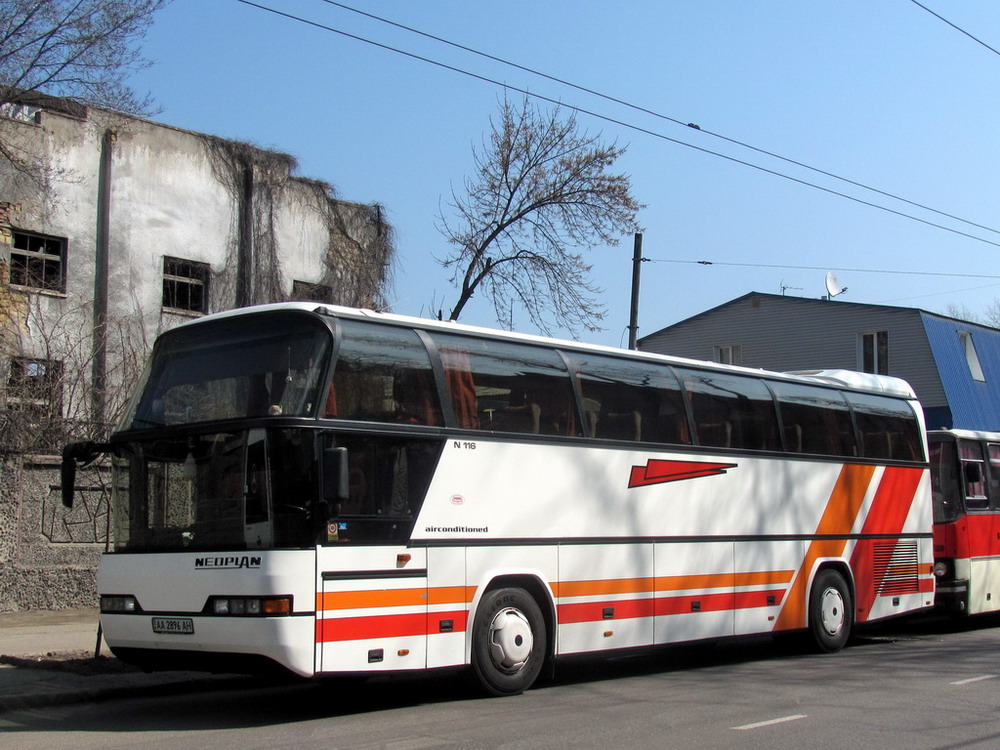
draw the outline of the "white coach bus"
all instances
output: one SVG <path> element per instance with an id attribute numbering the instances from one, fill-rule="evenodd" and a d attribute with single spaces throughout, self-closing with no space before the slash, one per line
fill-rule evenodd
<path id="1" fill-rule="evenodd" d="M 756 633 L 808 630 L 821 650 L 841 649 L 855 625 L 929 606 L 933 600 L 931 499 L 921 410 L 907 384 L 895 379 L 842 372 L 786 375 L 316 304 L 288 303 L 211 315 L 162 334 L 122 425 L 107 444 L 72 444 L 64 451 L 64 501 L 71 502 L 76 463 L 110 452 L 113 462 L 114 550 L 102 557 L 98 580 L 104 637 L 118 658 L 148 667 L 252 671 L 275 664 L 303 676 L 469 667 L 487 693 L 512 695 L 530 687 L 545 665 L 562 656 Z"/>

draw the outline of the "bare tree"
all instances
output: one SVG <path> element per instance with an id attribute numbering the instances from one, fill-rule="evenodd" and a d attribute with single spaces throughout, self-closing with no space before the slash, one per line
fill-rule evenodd
<path id="1" fill-rule="evenodd" d="M 6 452 L 56 452 L 69 440 L 105 440 L 124 410 L 151 349 L 137 301 L 132 306 L 133 312 L 110 318 L 103 327 L 100 345 L 107 353 L 107 388 L 103 422 L 96 422 L 92 408 L 93 388 L 91 377 L 95 343 L 90 330 L 93 312 L 89 303 L 58 310 L 50 309 L 39 296 L 22 297 L 6 314 L 0 305 L 0 360 L 9 376 L 5 389 L 0 392 L 0 455 Z"/>
<path id="2" fill-rule="evenodd" d="M 979 315 L 968 308 L 965 304 L 949 303 L 946 308 L 946 315 L 959 320 L 980 324 L 984 322 Z"/>
<path id="3" fill-rule="evenodd" d="M 137 95 L 127 83 L 129 75 L 147 64 L 136 48 L 151 24 L 153 14 L 170 0 L 0 0 L 0 106 L 7 117 L 24 117 L 26 109 L 39 105 L 49 96 L 72 98 L 81 103 L 103 107 L 135 115 L 150 114 L 151 98 Z M 38 167 L 7 136 L 5 128 L 0 130 L 0 157 L 23 172 L 37 177 Z"/>
<path id="4" fill-rule="evenodd" d="M 997 328 L 1000 328 L 1000 299 L 995 299 L 986 310 L 984 314 L 984 324 Z"/>
<path id="5" fill-rule="evenodd" d="M 473 295 L 482 289 L 490 298 L 500 325 L 512 328 L 512 305 L 519 305 L 539 330 L 547 333 L 558 325 L 575 334 L 582 328 L 595 331 L 605 312 L 595 297 L 600 291 L 589 278 L 590 268 L 579 251 L 602 245 L 617 245 L 621 237 L 638 230 L 636 214 L 643 207 L 631 195 L 630 177 L 607 172 L 626 149 L 602 143 L 599 138 L 580 131 L 574 115 L 564 119 L 558 108 L 546 113 L 532 106 L 525 97 L 518 108 L 504 99 L 498 121 L 491 120 L 492 133 L 481 151 L 474 151 L 475 176 L 465 179 L 466 196 L 452 196 L 453 220 L 440 216 L 440 230 L 454 249 L 438 263 L 453 271 L 452 283 L 460 284 L 460 294 L 449 316 L 457 320 Z"/>

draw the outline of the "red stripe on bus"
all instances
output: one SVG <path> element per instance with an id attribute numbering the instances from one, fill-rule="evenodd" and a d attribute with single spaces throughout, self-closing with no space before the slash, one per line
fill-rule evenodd
<path id="1" fill-rule="evenodd" d="M 559 624 L 565 624 L 639 618 L 646 617 L 775 606 L 781 602 L 785 593 L 782 589 L 769 591 L 735 592 L 680 596 L 567 604 L 561 604 L 557 606 Z"/>
<path id="2" fill-rule="evenodd" d="M 819 536 L 845 537 L 852 529 L 875 470 L 874 465 L 846 464 L 843 468 L 815 532 Z M 775 630 L 805 628 L 809 578 L 818 559 L 841 557 L 846 546 L 846 538 L 814 539 L 810 544 L 775 625 Z"/>
<path id="3" fill-rule="evenodd" d="M 886 467 L 861 531 L 862 535 L 881 534 L 896 534 L 901 533 L 925 470 L 918 468 Z M 894 571 L 893 566 L 888 566 L 877 580 L 874 568 L 874 552 L 877 546 L 888 544 L 895 546 L 898 542 L 883 540 L 862 539 L 856 544 L 850 560 L 850 565 L 855 577 L 855 596 L 856 618 L 859 623 L 867 621 L 876 598 L 882 586 L 891 573 L 906 574 L 906 571 Z M 914 570 L 911 575 L 915 580 L 920 571 Z"/>
<path id="4" fill-rule="evenodd" d="M 967 559 L 974 558 L 1000 556 L 1000 514 L 989 512 L 979 513 L 973 512 L 963 516 L 955 522 L 934 525 L 935 558 Z"/>
<path id="5" fill-rule="evenodd" d="M 467 629 L 468 612 L 464 611 L 419 613 L 319 619 L 316 623 L 316 642 L 330 642 L 412 636 L 421 636 L 446 632 L 463 632 Z M 450 629 L 442 630 L 442 621 L 451 621 Z"/>

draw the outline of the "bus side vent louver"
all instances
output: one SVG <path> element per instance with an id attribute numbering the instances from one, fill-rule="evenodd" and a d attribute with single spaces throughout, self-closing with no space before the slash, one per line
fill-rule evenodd
<path id="1" fill-rule="evenodd" d="M 904 541 L 886 541 L 873 544 L 873 574 L 878 595 L 883 596 L 917 593 L 919 589 L 919 556 L 916 542 Z"/>

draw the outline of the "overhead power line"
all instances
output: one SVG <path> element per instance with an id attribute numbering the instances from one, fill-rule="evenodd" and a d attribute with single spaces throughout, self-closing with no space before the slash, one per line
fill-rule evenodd
<path id="1" fill-rule="evenodd" d="M 937 13 L 916 0 L 909 0 L 914 4 L 966 36 L 995 54 L 1000 55 L 1000 51 L 991 46 Z"/>
<path id="2" fill-rule="evenodd" d="M 410 52 L 314 21 L 248 0 L 235 0 L 240 3 L 282 17 L 357 41 L 515 92 L 606 122 L 699 152 L 720 158 L 777 177 L 929 226 L 1000 248 L 1000 243 L 951 227 L 925 219 L 820 185 L 719 152 L 683 141 L 649 129 L 544 95 Z M 999 231 L 987 227 L 983 228 L 993 232 Z M 974 224 L 961 219 L 962 223 Z M 890 197 L 901 199 L 886 193 Z"/>
<path id="3" fill-rule="evenodd" d="M 336 0 L 319 0 L 325 3 L 478 56 L 548 80 L 662 120 L 694 129 L 703 134 L 842 182 L 989 232 L 1000 234 L 1000 230 L 969 220 L 837 174 L 724 135 L 695 124 L 673 117 L 543 72 L 409 26 L 347 5 Z"/>
<path id="4" fill-rule="evenodd" d="M 740 267 L 792 270 L 828 271 L 865 273 L 963 278 L 1000 279 L 1000 275 L 993 275 L 978 273 L 939 272 L 892 269 L 872 269 L 845 267 L 812 266 L 796 265 L 714 261 L 704 260 L 660 259 L 650 258 L 650 262 L 694 265 Z"/>

